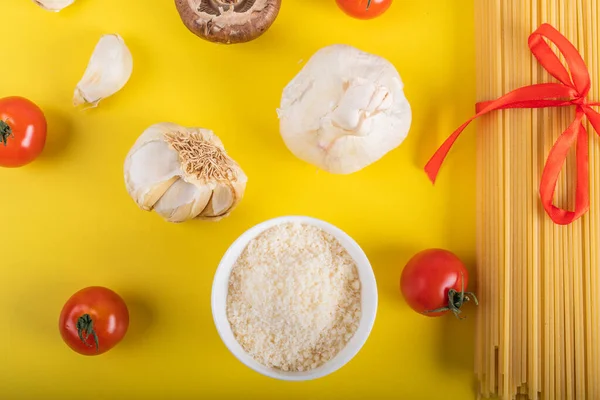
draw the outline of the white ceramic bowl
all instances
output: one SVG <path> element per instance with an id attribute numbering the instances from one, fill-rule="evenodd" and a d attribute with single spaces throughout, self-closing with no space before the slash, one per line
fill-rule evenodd
<path id="1" fill-rule="evenodd" d="M 244 233 L 231 245 L 223 257 L 217 269 L 213 282 L 211 303 L 213 318 L 219 335 L 230 352 L 249 368 L 266 376 L 277 379 L 291 381 L 302 381 L 316 379 L 332 373 L 344 366 L 357 354 L 367 340 L 375 321 L 378 299 L 376 283 L 373 271 L 369 261 L 360 246 L 348 235 L 336 227 L 324 221 L 304 216 L 286 216 L 265 221 L 255 226 Z M 279 224 L 288 222 L 299 222 L 314 225 L 334 236 L 345 248 L 356 263 L 362 287 L 361 294 L 361 319 L 357 330 L 344 349 L 333 358 L 321 366 L 310 371 L 298 372 L 286 372 L 264 366 L 247 354 L 235 338 L 226 315 L 226 303 L 228 291 L 228 284 L 231 271 L 235 262 L 250 241 L 265 230 Z"/>

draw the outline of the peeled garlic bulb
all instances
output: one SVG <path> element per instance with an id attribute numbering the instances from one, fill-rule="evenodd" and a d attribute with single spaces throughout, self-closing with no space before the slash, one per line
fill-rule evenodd
<path id="1" fill-rule="evenodd" d="M 60 11 L 70 5 L 74 3 L 75 0 L 34 0 L 34 3 L 49 11 L 53 11 L 56 12 Z"/>
<path id="2" fill-rule="evenodd" d="M 407 136 L 412 120 L 411 108 L 403 92 L 403 83 L 397 71 L 391 63 L 381 57 L 366 53 L 347 45 L 333 45 L 324 48 L 315 53 L 300 72 L 284 89 L 278 114 L 280 119 L 280 132 L 287 147 L 297 157 L 331 173 L 344 174 L 355 172 L 378 160 L 401 144 Z"/>
<path id="3" fill-rule="evenodd" d="M 218 220 L 228 215 L 242 199 L 246 187 L 247 177 L 237 163 L 228 156 L 221 141 L 212 131 L 200 128 L 187 128 L 171 123 L 159 123 L 150 127 L 139 137 L 127 156 L 124 168 L 125 182 L 128 193 L 143 210 L 156 212 L 170 222 L 181 222 L 195 218 L 210 220 Z"/>
<path id="4" fill-rule="evenodd" d="M 121 37 L 117 34 L 111 34 L 102 36 L 95 48 L 82 79 L 78 83 L 74 93 L 73 104 L 77 106 L 85 104 L 95 107 L 101 100 L 114 94 L 123 88 L 130 78 L 133 70 L 133 63 L 132 54 Z"/>

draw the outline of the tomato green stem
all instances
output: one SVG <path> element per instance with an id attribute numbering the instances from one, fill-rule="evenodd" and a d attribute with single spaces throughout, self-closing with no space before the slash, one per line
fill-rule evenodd
<path id="1" fill-rule="evenodd" d="M 367 7 L 366 9 L 369 10 L 372 0 L 368 0 Z"/>
<path id="2" fill-rule="evenodd" d="M 0 142 L 2 142 L 6 147 L 8 139 L 8 138 L 12 136 L 12 130 L 10 126 L 4 121 L 0 121 Z"/>
<path id="3" fill-rule="evenodd" d="M 95 341 L 96 351 L 100 350 L 99 349 L 99 340 L 97 335 L 94 329 L 93 321 L 89 314 L 85 314 L 79 318 L 76 325 L 78 332 L 79 337 L 81 341 L 89 347 L 92 346 L 86 342 L 90 335 L 92 335 Z M 85 338 L 83 335 L 85 332 Z"/>
<path id="4" fill-rule="evenodd" d="M 448 294 L 448 305 L 434 310 L 425 311 L 425 313 L 434 313 L 448 311 L 452 311 L 455 316 L 459 319 L 464 319 L 464 317 L 460 317 L 461 310 L 460 309 L 466 301 L 473 301 L 477 305 L 479 304 L 477 298 L 473 292 L 464 292 L 464 275 L 461 271 L 461 291 L 459 292 L 454 289 L 449 289 Z"/>

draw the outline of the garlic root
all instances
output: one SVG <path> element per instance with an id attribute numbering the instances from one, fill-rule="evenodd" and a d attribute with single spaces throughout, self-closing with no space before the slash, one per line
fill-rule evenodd
<path id="1" fill-rule="evenodd" d="M 190 219 L 218 220 L 229 215 L 242 199 L 246 187 L 247 177 L 237 163 L 228 156 L 221 141 L 212 131 L 200 128 L 187 128 L 171 123 L 159 123 L 148 128 L 136 141 L 126 158 L 124 172 L 127 191 L 142 210 L 155 211 L 168 222 L 183 222 Z"/>

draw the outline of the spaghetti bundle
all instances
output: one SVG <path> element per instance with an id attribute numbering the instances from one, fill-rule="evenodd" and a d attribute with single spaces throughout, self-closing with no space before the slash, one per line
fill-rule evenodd
<path id="1" fill-rule="evenodd" d="M 600 0 L 476 0 L 476 10 L 478 123 L 477 128 L 478 242 L 477 246 L 478 294 L 481 303 L 477 310 L 475 367 L 481 398 L 567 400 L 600 399 L 600 187 L 600 115 L 593 109 L 600 98 Z M 468 122 L 450 136 L 425 167 L 433 181 L 445 156 Z"/>
<path id="2" fill-rule="evenodd" d="M 538 187 L 546 159 L 554 143 L 573 119 L 573 107 L 505 110 L 491 113 L 481 118 L 477 125 L 478 243 L 477 251 L 480 306 L 477 317 L 475 367 L 481 397 L 499 396 L 503 399 L 600 400 L 600 284 L 598 271 L 600 243 L 600 141 L 591 126 L 587 126 L 589 137 L 590 211 L 581 218 L 567 225 L 556 225 L 546 214 L 539 198 Z M 476 5 L 477 71 L 477 101 L 491 100 L 522 86 L 555 81 L 532 56 L 526 38 L 542 23 L 549 23 L 571 41 L 587 63 L 592 83 L 589 97 L 594 100 L 600 99 L 600 0 L 477 0 Z M 574 209 L 576 181 L 575 151 L 573 149 L 559 178 L 554 201 L 558 207 Z"/>

